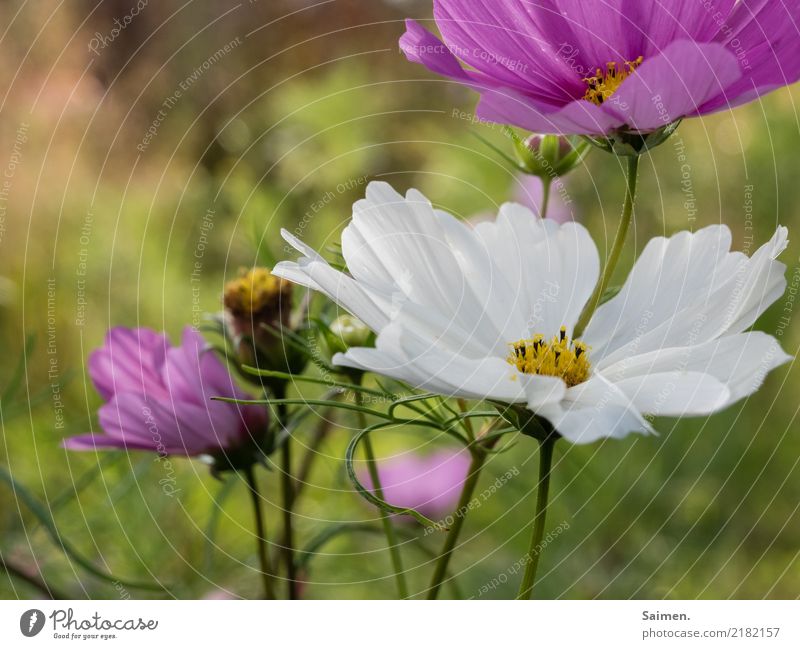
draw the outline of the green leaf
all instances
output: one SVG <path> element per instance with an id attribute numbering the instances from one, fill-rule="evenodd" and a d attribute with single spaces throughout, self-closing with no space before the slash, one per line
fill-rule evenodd
<path id="1" fill-rule="evenodd" d="M 218 314 L 211 314 L 205 316 L 197 328 L 201 332 L 213 333 L 227 338 L 226 327 L 222 317 Z"/>
<path id="2" fill-rule="evenodd" d="M 512 426 L 509 426 L 496 431 L 495 431 L 480 438 L 481 442 L 488 442 L 494 439 L 502 437 L 509 434 L 518 433 L 518 429 Z"/>
<path id="3" fill-rule="evenodd" d="M 423 401 L 440 396 L 433 393 L 425 393 L 423 394 L 416 394 L 401 398 L 394 402 L 389 408 L 387 414 L 390 418 L 394 418 L 394 413 L 397 408 L 418 401 Z M 432 414 L 432 411 L 429 409 L 426 414 Z M 441 418 L 434 415 L 437 419 L 437 421 L 441 421 Z"/>
<path id="4" fill-rule="evenodd" d="M 568 140 L 572 147 L 571 151 L 558 162 L 559 169 L 564 169 L 563 175 L 578 166 L 589 154 L 594 149 L 590 142 L 576 137 L 569 137 Z"/>
<path id="5" fill-rule="evenodd" d="M 349 478 L 360 495 L 368 501 L 382 510 L 389 513 L 411 516 L 423 525 L 438 530 L 445 531 L 448 529 L 439 523 L 435 522 L 413 509 L 394 506 L 376 496 L 359 481 L 354 466 L 354 458 L 359 442 L 373 431 L 392 425 L 393 422 L 383 422 L 364 429 L 353 437 L 347 448 L 345 456 L 345 465 Z"/>
<path id="6" fill-rule="evenodd" d="M 53 541 L 67 557 L 76 563 L 89 573 L 105 581 L 115 584 L 119 584 L 132 588 L 154 591 L 166 591 L 167 587 L 158 584 L 124 579 L 115 576 L 97 567 L 89 560 L 76 551 L 61 535 L 48 509 L 24 486 L 16 480 L 4 467 L 0 466 L 0 478 L 10 487 L 16 498 L 24 503 L 46 530 Z"/>
<path id="7" fill-rule="evenodd" d="M 337 242 L 331 245 L 326 246 L 325 250 L 334 258 L 329 261 L 330 265 L 342 269 L 343 273 L 346 269 L 346 261 L 343 255 L 341 244 Z"/>
<path id="8" fill-rule="evenodd" d="M 339 381 L 328 378 L 326 379 L 269 370 L 262 370 L 251 366 L 243 365 L 242 368 L 246 373 L 257 376 L 282 379 L 288 381 L 292 381 L 303 382 L 340 388 L 344 390 L 349 390 L 396 400 L 398 396 L 378 390 L 367 388 L 357 384 Z"/>
<path id="9" fill-rule="evenodd" d="M 428 417 L 428 411 L 416 406 L 409 402 L 402 404 L 407 408 L 419 414 L 424 417 Z M 400 381 L 395 381 L 400 387 L 403 390 L 410 393 L 416 394 L 413 387 Z M 389 394 L 394 394 L 380 379 L 376 378 L 375 381 L 380 389 Z M 398 401 L 407 398 L 404 396 L 396 395 Z"/>
<path id="10" fill-rule="evenodd" d="M 525 168 L 517 161 L 512 158 L 498 147 L 478 133 L 473 131 L 471 134 L 497 154 L 505 161 L 511 165 L 517 170 L 525 172 Z"/>
<path id="11" fill-rule="evenodd" d="M 607 288 L 602 295 L 600 300 L 598 306 L 603 304 L 609 301 L 615 297 L 622 290 L 622 285 L 618 286 L 614 285 Z"/>
<path id="12" fill-rule="evenodd" d="M 299 570 L 307 570 L 310 563 L 316 554 L 329 542 L 338 536 L 351 533 L 360 532 L 373 533 L 371 532 L 383 533 L 382 528 L 378 528 L 368 523 L 337 523 L 326 527 L 322 530 L 307 544 L 305 548 L 296 552 L 296 559 L 295 564 Z"/>
<path id="13" fill-rule="evenodd" d="M 310 399 L 260 399 L 254 400 L 240 399 L 225 397 L 211 397 L 211 400 L 246 405 L 292 405 L 321 406 L 361 412 L 366 415 L 371 415 L 383 419 L 390 419 L 383 412 L 362 407 L 357 405 L 344 402 L 330 400 Z M 392 420 L 393 424 L 398 420 Z"/>
<path id="14" fill-rule="evenodd" d="M 459 413 L 454 417 L 443 422 L 442 424 L 445 428 L 451 426 L 454 424 L 468 419 L 477 418 L 497 418 L 497 413 L 495 410 L 487 411 L 471 411 L 463 413 Z"/>
<path id="15" fill-rule="evenodd" d="M 290 432 L 294 432 L 305 419 L 315 411 L 308 409 L 300 409 L 291 414 L 287 422 L 285 423 L 284 428 Z M 321 400 L 326 402 L 336 400 L 338 396 L 342 396 L 343 392 L 337 388 L 329 391 L 322 395 Z"/>

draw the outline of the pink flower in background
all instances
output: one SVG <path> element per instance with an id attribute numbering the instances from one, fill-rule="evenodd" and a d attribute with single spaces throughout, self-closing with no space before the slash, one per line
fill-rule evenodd
<path id="1" fill-rule="evenodd" d="M 64 440 L 64 446 L 71 450 L 93 450 L 99 448 L 122 448 L 151 451 L 167 455 L 197 456 L 236 449 L 264 432 L 267 422 L 265 411 L 259 407 L 212 401 L 210 397 L 252 398 L 237 387 L 227 368 L 208 348 L 203 338 L 189 327 L 185 329 L 180 347 L 171 346 L 166 336 L 148 329 L 131 329 L 119 327 L 109 330 L 103 347 L 93 352 L 89 359 L 89 373 L 98 392 L 106 402 L 99 410 L 99 422 L 104 434 L 84 434 Z"/>
<path id="2" fill-rule="evenodd" d="M 470 462 L 469 452 L 462 450 L 457 452 L 453 451 L 440 451 L 427 456 L 409 453 L 378 461 L 378 472 L 386 501 L 396 506 L 413 509 L 430 518 L 435 519 L 450 513 L 456 508 L 462 488 L 468 473 Z M 372 483 L 365 470 L 361 478 L 367 488 L 372 490 Z"/>

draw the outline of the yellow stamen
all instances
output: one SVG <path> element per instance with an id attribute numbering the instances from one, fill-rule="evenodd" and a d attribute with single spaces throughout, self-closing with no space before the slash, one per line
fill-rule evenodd
<path id="1" fill-rule="evenodd" d="M 632 74 L 640 66 L 644 57 L 640 56 L 633 61 L 627 61 L 622 68 L 618 69 L 616 61 L 607 63 L 605 73 L 601 68 L 597 68 L 595 76 L 584 78 L 583 81 L 587 83 L 588 88 L 583 98 L 597 105 L 601 105 L 611 97 L 618 89 L 622 82 Z"/>
<path id="2" fill-rule="evenodd" d="M 510 344 L 511 350 L 507 359 L 508 363 L 515 367 L 522 373 L 561 377 L 569 387 L 585 382 L 589 378 L 590 370 L 586 345 L 579 341 L 572 341 L 566 334 L 566 328 L 562 327 L 558 335 L 547 342 L 542 334 L 538 334 L 531 339 L 525 339 Z"/>
<path id="3" fill-rule="evenodd" d="M 223 301 L 225 306 L 230 312 L 240 316 L 257 314 L 266 309 L 278 309 L 281 298 L 288 298 L 291 294 L 291 284 L 277 277 L 273 276 L 267 268 L 256 267 L 249 271 L 243 270 L 238 278 L 229 282 L 225 285 Z"/>

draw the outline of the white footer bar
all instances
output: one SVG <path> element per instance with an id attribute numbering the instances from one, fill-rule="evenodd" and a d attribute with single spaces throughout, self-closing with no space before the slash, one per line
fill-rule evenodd
<path id="1" fill-rule="evenodd" d="M 0 601 L 0 647 L 90 646 L 98 643 L 112 647 L 168 647 L 196 639 L 204 647 L 218 646 L 227 649 L 239 643 L 247 647 L 313 647 L 359 649 L 407 649 L 417 647 L 457 648 L 518 646 L 536 648 L 556 645 L 624 648 L 636 646 L 769 647 L 800 647 L 800 603 L 793 601 L 624 601 L 504 602 L 498 601 L 384 602 L 144 601 Z"/>

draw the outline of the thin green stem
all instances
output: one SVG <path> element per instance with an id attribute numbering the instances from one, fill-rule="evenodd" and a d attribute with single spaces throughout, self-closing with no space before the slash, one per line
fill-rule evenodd
<path id="1" fill-rule="evenodd" d="M 475 436 L 471 419 L 463 419 L 463 426 L 471 443 L 475 441 Z M 466 400 L 462 398 L 458 398 L 457 401 L 459 408 L 462 413 L 468 413 L 468 406 Z"/>
<path id="2" fill-rule="evenodd" d="M 284 528 L 284 547 L 283 551 L 287 572 L 288 598 L 293 600 L 298 598 L 295 560 L 294 555 L 293 510 L 295 498 L 295 488 L 292 470 L 291 436 L 288 436 L 281 447 L 281 471 L 283 522 Z"/>
<path id="3" fill-rule="evenodd" d="M 282 497 L 283 543 L 282 558 L 286 567 L 288 599 L 293 600 L 298 598 L 298 586 L 294 553 L 293 511 L 295 500 L 295 482 L 292 472 L 292 436 L 288 434 L 280 449 L 281 463 L 281 487 Z M 288 409 L 286 401 L 286 386 L 285 382 L 279 382 L 272 390 L 276 400 L 277 425 L 278 431 L 282 430 L 287 426 L 288 418 Z"/>
<path id="4" fill-rule="evenodd" d="M 256 529 L 257 545 L 264 590 L 264 599 L 275 599 L 275 593 L 272 580 L 274 574 L 272 568 L 267 546 L 266 527 L 261 507 L 261 499 L 252 465 L 243 470 L 247 482 L 252 502 Z"/>
<path id="5" fill-rule="evenodd" d="M 306 452 L 300 463 L 296 476 L 293 481 L 294 486 L 293 503 L 295 507 L 300 496 L 307 484 L 314 463 L 319 454 L 319 446 L 335 424 L 331 415 L 326 412 L 323 416 L 317 427 L 309 444 Z M 281 541 L 281 547 L 285 548 L 290 546 L 287 537 L 285 531 Z M 295 561 L 293 563 L 294 568 L 292 574 L 295 578 L 299 569 L 303 567 Z M 291 535 L 293 531 L 291 523 L 287 531 Z M 294 555 L 298 554 L 293 551 Z"/>
<path id="6" fill-rule="evenodd" d="M 322 417 L 315 430 L 312 437 L 307 446 L 307 450 L 301 460 L 295 481 L 295 502 L 308 483 L 312 468 L 319 455 L 319 448 L 334 426 L 335 422 L 330 412 L 325 412 Z"/>
<path id="7" fill-rule="evenodd" d="M 610 253 L 605 267 L 592 295 L 582 313 L 575 327 L 574 335 L 575 339 L 582 334 L 599 304 L 609 285 L 622 252 L 633 217 L 638 175 L 639 156 L 628 156 L 626 192 L 621 221 Z"/>
<path id="8" fill-rule="evenodd" d="M 540 210 L 540 215 L 542 219 L 546 218 L 548 211 L 550 201 L 552 184 L 552 179 L 548 177 L 549 178 L 542 178 L 543 190 L 542 194 L 542 198 Z"/>
<path id="9" fill-rule="evenodd" d="M 399 544 L 392 520 L 389 513 L 379 508 L 379 514 L 389 550 L 396 582 L 398 594 L 401 599 L 407 599 L 409 593 Z M 385 498 L 374 452 L 369 435 L 365 435 L 362 440 L 369 473 L 375 495 L 383 501 Z M 359 423 L 363 430 L 368 426 L 363 412 L 359 412 Z M 355 398 L 358 404 L 362 403 L 363 398 L 360 392 L 355 392 Z"/>
<path id="10" fill-rule="evenodd" d="M 516 599 L 530 599 L 532 594 L 536 576 L 544 531 L 549 497 L 549 489 L 553 452 L 557 437 L 552 435 L 540 443 L 540 458 L 536 510 L 530 547 L 526 556 L 526 568 L 518 594 Z"/>
<path id="11" fill-rule="evenodd" d="M 447 534 L 443 548 L 437 560 L 427 594 L 427 599 L 436 600 L 447 573 L 448 565 L 456 545 L 467 515 L 472 498 L 488 453 L 480 443 L 470 447 L 472 455 L 472 460 L 467 478 L 464 484 L 454 517 L 454 521 Z"/>

